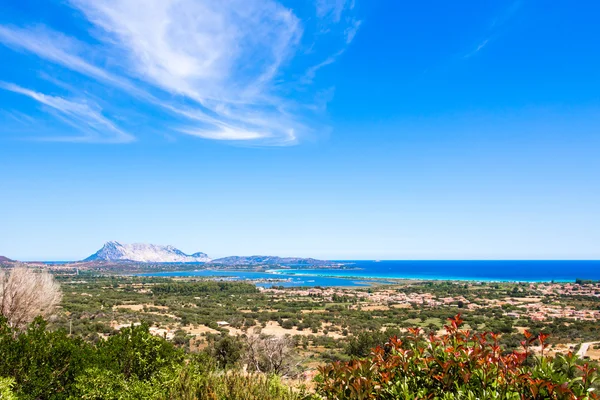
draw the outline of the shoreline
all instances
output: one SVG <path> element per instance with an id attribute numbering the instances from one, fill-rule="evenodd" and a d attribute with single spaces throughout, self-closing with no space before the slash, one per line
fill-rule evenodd
<path id="1" fill-rule="evenodd" d="M 386 284 L 405 283 L 412 281 L 465 282 L 506 283 L 574 283 L 576 279 L 553 279 L 549 278 L 537 279 L 501 278 L 470 277 L 448 276 L 443 276 L 439 275 L 433 276 L 412 275 L 402 276 L 377 276 L 365 274 L 366 275 L 348 275 L 331 273 L 337 271 L 348 271 L 343 269 L 335 270 L 330 268 L 325 272 L 321 272 L 313 273 L 290 269 L 270 269 L 260 272 L 274 277 L 285 275 L 301 278 L 322 278 L 341 279 L 351 281 L 348 286 L 363 286 L 359 283 L 369 284 L 374 283 Z M 153 273 L 148 273 L 130 274 L 136 276 L 181 278 L 188 277 L 201 277 L 197 273 L 201 271 L 222 273 L 227 272 L 232 273 L 225 276 L 214 275 L 204 277 L 209 279 L 230 278 L 238 278 L 237 280 L 253 281 L 265 283 L 264 278 L 257 278 L 245 277 L 238 275 L 251 272 L 247 270 L 219 270 L 205 269 L 203 270 L 177 271 L 165 271 Z M 316 281 L 314 286 L 324 286 Z M 285 283 L 295 283 L 286 280 Z M 337 285 L 326 285 L 329 286 L 339 286 Z"/>
<path id="2" fill-rule="evenodd" d="M 332 278 L 360 280 L 387 280 L 410 281 L 428 281 L 471 282 L 526 283 L 548 283 L 552 282 L 559 283 L 574 283 L 576 279 L 528 279 L 494 278 L 472 277 L 438 276 L 406 276 L 402 277 L 398 276 L 384 276 L 362 275 L 341 275 L 322 273 L 315 273 L 294 272 L 294 270 L 267 270 L 264 272 L 276 275 L 282 274 L 305 277 L 313 277 Z"/>

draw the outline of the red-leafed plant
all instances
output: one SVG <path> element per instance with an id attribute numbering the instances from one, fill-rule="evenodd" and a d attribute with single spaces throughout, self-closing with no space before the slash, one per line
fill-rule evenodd
<path id="1" fill-rule="evenodd" d="M 534 335 L 526 330 L 521 351 L 504 352 L 498 342 L 498 335 L 491 333 L 476 333 L 460 329 L 463 320 L 457 314 L 445 327 L 447 334 L 439 337 L 433 334 L 426 336 L 418 329 L 410 329 L 407 337 L 402 340 L 397 337 L 391 338 L 384 346 L 373 349 L 370 357 L 346 362 L 338 362 L 319 367 L 320 376 L 317 382 L 317 392 L 326 399 L 520 399 L 600 399 L 595 392 L 594 384 L 598 377 L 596 369 L 588 364 L 582 364 L 573 353 L 551 357 L 545 355 L 547 334 Z M 541 355 L 535 356 L 531 350 L 536 343 L 541 349 Z"/>

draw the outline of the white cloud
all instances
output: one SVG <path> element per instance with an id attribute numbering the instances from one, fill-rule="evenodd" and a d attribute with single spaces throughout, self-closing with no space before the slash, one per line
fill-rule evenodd
<path id="1" fill-rule="evenodd" d="M 490 39 L 486 39 L 479 43 L 478 45 L 474 50 L 464 56 L 464 58 L 468 58 L 473 56 L 484 48 L 485 48 L 488 43 L 489 43 Z"/>
<path id="2" fill-rule="evenodd" d="M 72 4 L 81 10 L 91 22 L 102 29 L 110 42 L 116 44 L 114 50 L 126 55 L 130 74 L 173 95 L 182 95 L 198 102 L 209 116 L 208 126 L 190 127 L 185 131 L 206 132 L 202 137 L 226 140 L 242 140 L 278 137 L 287 144 L 289 127 L 279 131 L 280 125 L 295 125 L 289 116 L 265 111 L 276 107 L 286 101 L 275 94 L 272 82 L 283 62 L 293 53 L 302 33 L 300 22 L 291 11 L 272 1 L 251 0 L 209 1 L 181 0 L 150 0 L 146 1 L 110 0 L 73 0 Z M 223 130 L 220 123 L 231 125 L 227 130 Z"/>
<path id="3" fill-rule="evenodd" d="M 346 8 L 347 5 L 349 9 L 354 7 L 354 2 L 349 2 L 346 0 L 317 0 L 316 4 L 317 16 L 320 18 L 331 18 L 335 22 L 339 22 L 341 18 L 343 12 Z"/>
<path id="4" fill-rule="evenodd" d="M 84 102 L 78 102 L 64 99 L 63 97 L 51 96 L 24 88 L 14 84 L 0 81 L 0 88 L 26 96 L 48 107 L 52 110 L 58 113 L 58 118 L 82 131 L 85 135 L 81 136 L 65 137 L 56 137 L 48 140 L 79 142 L 118 143 L 126 143 L 135 140 L 133 136 L 121 130 L 102 114 L 101 110 L 97 105 Z"/>
<path id="5" fill-rule="evenodd" d="M 27 29 L 8 27 L 0 25 L 0 42 L 7 46 L 20 50 L 24 50 L 35 54 L 40 57 L 81 73 L 91 77 L 117 85 L 129 90 L 134 89 L 133 85 L 122 79 L 86 61 L 77 54 L 89 51 L 84 45 L 72 39 L 57 32 L 39 26 Z"/>
<path id="6" fill-rule="evenodd" d="M 345 33 L 346 37 L 346 44 L 350 44 L 356 35 L 360 26 L 362 22 L 363 21 L 357 20 L 353 20 L 351 24 L 346 29 L 344 33 Z"/>
<path id="7" fill-rule="evenodd" d="M 126 93 L 167 110 L 178 119 L 170 129 L 209 139 L 254 141 L 268 145 L 287 145 L 297 143 L 310 124 L 303 112 L 311 108 L 291 98 L 288 88 L 283 86 L 285 72 L 297 49 L 303 34 L 302 23 L 291 10 L 272 0 L 68 0 L 71 6 L 81 11 L 94 28 L 89 31 L 97 38 L 96 44 L 86 44 L 44 27 L 22 28 L 0 26 L 0 42 L 14 49 L 29 52 L 54 63 L 120 89 Z M 345 1 L 320 1 L 317 12 L 339 23 L 343 11 L 353 6 Z M 341 25 L 339 33 L 349 44 L 361 23 L 352 19 L 352 26 L 345 29 Z M 335 61 L 337 53 L 307 71 L 310 81 L 318 69 Z"/>
<path id="8" fill-rule="evenodd" d="M 227 127 L 223 127 L 216 130 L 199 130 L 181 129 L 181 132 L 194 136 L 196 136 L 208 139 L 219 140 L 230 140 L 243 141 L 260 139 L 265 138 L 264 134 L 257 132 L 238 130 L 233 128 Z"/>
<path id="9" fill-rule="evenodd" d="M 333 30 L 338 31 L 344 40 L 341 49 L 327 57 L 322 61 L 307 69 L 302 80 L 303 83 L 312 83 L 317 71 L 322 68 L 335 62 L 340 55 L 343 54 L 347 47 L 353 40 L 357 33 L 362 21 L 355 18 L 352 14 L 355 4 L 355 0 L 317 0 L 316 5 L 316 11 L 317 17 L 321 19 L 323 24 L 322 32 L 330 32 Z"/>
<path id="10" fill-rule="evenodd" d="M 323 61 L 307 69 L 303 79 L 303 83 L 311 83 L 315 77 L 318 70 L 326 66 L 334 63 L 337 59 L 344 51 L 344 49 L 328 57 Z"/>
<path id="11" fill-rule="evenodd" d="M 485 47 L 489 41 L 487 38 L 486 40 L 485 40 L 477 46 L 476 50 L 475 50 L 476 52 L 479 51 Z"/>

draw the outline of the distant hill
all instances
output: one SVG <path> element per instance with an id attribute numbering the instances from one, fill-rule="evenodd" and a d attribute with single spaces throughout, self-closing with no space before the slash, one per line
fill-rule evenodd
<path id="1" fill-rule="evenodd" d="M 121 261 L 129 261 L 147 263 L 183 263 L 206 262 L 211 260 L 205 253 L 199 252 L 190 255 L 186 254 L 172 246 L 166 246 L 142 243 L 124 244 L 114 241 L 110 241 L 105 243 L 101 249 L 83 261 L 110 261 L 114 262 Z"/>
<path id="2" fill-rule="evenodd" d="M 319 260 L 311 258 L 281 257 L 273 256 L 232 256 L 212 260 L 210 264 L 218 264 L 232 266 L 239 266 L 246 265 L 244 266 L 261 265 L 294 265 L 317 266 L 331 265 L 330 261 Z"/>
<path id="3" fill-rule="evenodd" d="M 0 263 L 3 262 L 13 262 L 15 261 L 4 256 L 0 256 Z"/>
<path id="4" fill-rule="evenodd" d="M 329 261 L 319 260 L 312 258 L 266 256 L 254 255 L 256 256 L 232 256 L 212 260 L 206 253 L 200 252 L 188 255 L 172 246 L 167 246 L 142 243 L 125 244 L 114 241 L 110 241 L 105 243 L 101 249 L 89 257 L 82 261 L 87 262 L 126 262 L 149 263 L 209 263 L 214 265 L 231 266 L 268 266 L 272 265 L 293 266 L 327 266 L 333 264 Z"/>

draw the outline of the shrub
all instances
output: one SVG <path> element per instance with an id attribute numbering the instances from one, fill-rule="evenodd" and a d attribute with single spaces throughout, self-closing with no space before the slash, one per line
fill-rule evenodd
<path id="1" fill-rule="evenodd" d="M 284 376 L 292 376 L 297 375 L 299 362 L 295 350 L 294 341 L 291 337 L 287 336 L 279 338 L 271 336 L 263 335 L 260 336 L 252 335 L 245 338 L 245 361 L 249 370 L 255 372 L 259 372 Z"/>
<path id="2" fill-rule="evenodd" d="M 216 360 L 218 366 L 222 368 L 226 368 L 235 366 L 241 358 L 243 354 L 243 342 L 237 337 L 226 335 L 211 342 L 208 350 L 210 355 Z"/>
<path id="3" fill-rule="evenodd" d="M 127 378 L 133 377 L 140 380 L 148 380 L 162 368 L 169 367 L 182 362 L 184 354 L 171 343 L 159 337 L 153 336 L 149 331 L 148 325 L 144 324 L 122 329 L 119 333 L 98 344 L 97 349 L 100 363 L 114 372 L 123 374 Z"/>
<path id="4" fill-rule="evenodd" d="M 59 285 L 54 279 L 52 275 L 46 271 L 37 272 L 30 268 L 20 267 L 16 267 L 9 273 L 0 269 L 0 316 L 4 316 L 11 327 L 20 329 L 24 328 L 38 316 L 46 317 L 52 314 L 62 298 L 62 293 Z"/>
<path id="5" fill-rule="evenodd" d="M 14 385 L 13 390 L 22 399 L 66 398 L 76 375 L 80 373 L 93 358 L 90 346 L 81 340 L 68 337 L 64 331 L 47 331 L 45 321 L 38 317 L 25 331 L 16 331 L 8 325 L 7 321 L 0 318 L 0 377 L 12 377 Z"/>
<path id="6" fill-rule="evenodd" d="M 5 400 L 17 400 L 17 398 L 14 394 L 12 390 L 12 388 L 14 385 L 14 379 L 10 378 L 0 378 L 0 399 Z"/>
<path id="7" fill-rule="evenodd" d="M 515 351 L 505 354 L 498 342 L 499 335 L 489 333 L 477 334 L 459 329 L 462 321 L 459 315 L 449 320 L 450 324 L 445 327 L 447 335 L 439 338 L 432 333 L 424 337 L 419 329 L 409 329 L 410 334 L 403 341 L 394 336 L 383 346 L 376 347 L 368 358 L 329 364 L 319 368 L 320 375 L 317 381 L 317 392 L 328 399 L 464 399 L 598 399 L 593 386 L 597 378 L 596 369 L 587 364 L 580 365 L 573 354 L 552 358 L 543 355 L 548 335 L 542 334 L 535 336 L 526 331 L 521 351 Z M 532 355 L 531 347 L 538 343 L 543 351 L 539 358 Z"/>

